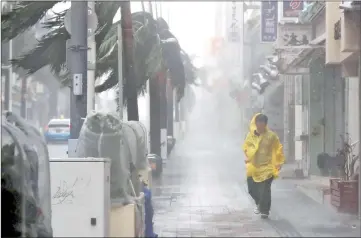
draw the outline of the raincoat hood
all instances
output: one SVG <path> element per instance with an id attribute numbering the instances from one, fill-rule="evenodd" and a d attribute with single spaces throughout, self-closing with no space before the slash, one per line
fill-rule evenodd
<path id="1" fill-rule="evenodd" d="M 251 120 L 249 127 L 249 132 L 252 133 L 257 129 L 256 126 L 256 117 L 261 114 L 263 113 L 256 113 Z M 268 130 L 268 128 L 266 125 L 266 130 Z"/>

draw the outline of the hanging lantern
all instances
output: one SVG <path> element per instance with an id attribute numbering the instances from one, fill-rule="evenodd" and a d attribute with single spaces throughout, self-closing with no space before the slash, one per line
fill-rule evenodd
<path id="1" fill-rule="evenodd" d="M 252 77 L 251 87 L 257 90 L 259 94 L 263 94 L 264 90 L 270 85 L 269 81 L 264 76 L 262 73 L 255 73 L 257 74 L 253 74 Z"/>
<path id="2" fill-rule="evenodd" d="M 261 65 L 260 68 L 262 70 L 268 75 L 269 75 L 270 79 L 274 80 L 278 79 L 279 71 L 278 71 L 276 66 L 272 65 Z"/>

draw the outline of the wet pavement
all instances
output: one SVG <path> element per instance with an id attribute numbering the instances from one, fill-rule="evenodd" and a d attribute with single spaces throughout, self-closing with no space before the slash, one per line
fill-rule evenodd
<path id="1" fill-rule="evenodd" d="M 245 177 L 245 170 L 241 145 L 244 133 L 238 130 L 240 119 L 230 99 L 225 105 L 225 109 L 221 115 L 226 122 L 223 126 L 219 126 L 216 116 L 219 109 L 212 107 L 214 100 L 210 95 L 205 94 L 197 98 L 197 104 L 189 120 L 189 126 L 185 138 L 177 144 L 170 157 L 166 162 L 162 176 L 153 182 L 153 204 L 155 212 L 154 220 L 155 232 L 161 237 L 262 237 L 304 237 L 308 236 L 329 237 L 360 236 L 360 222 L 349 216 L 339 214 L 316 202 L 299 191 L 291 180 L 276 180 L 272 187 L 272 207 L 269 220 L 264 220 L 253 213 L 254 205 L 247 193 Z"/>

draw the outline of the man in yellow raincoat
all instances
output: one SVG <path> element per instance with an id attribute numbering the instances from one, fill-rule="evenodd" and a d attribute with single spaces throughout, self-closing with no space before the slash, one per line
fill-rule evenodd
<path id="1" fill-rule="evenodd" d="M 258 113 L 252 118 L 249 130 L 243 146 L 246 157 L 247 180 L 249 192 L 256 204 L 255 214 L 261 213 L 261 218 L 268 218 L 271 205 L 271 186 L 273 179 L 277 178 L 280 170 L 285 160 L 282 146 L 277 135 L 275 133 L 268 129 L 267 125 L 268 119 L 266 115 Z"/>

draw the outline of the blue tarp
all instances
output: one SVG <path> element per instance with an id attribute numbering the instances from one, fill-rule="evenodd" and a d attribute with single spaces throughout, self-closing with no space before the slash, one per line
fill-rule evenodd
<path id="1" fill-rule="evenodd" d="M 158 235 L 154 233 L 153 226 L 153 218 L 154 212 L 152 204 L 152 197 L 151 190 L 149 189 L 145 186 L 143 186 L 143 190 L 145 197 L 145 237 L 154 237 L 154 238 L 158 237 Z"/>

